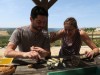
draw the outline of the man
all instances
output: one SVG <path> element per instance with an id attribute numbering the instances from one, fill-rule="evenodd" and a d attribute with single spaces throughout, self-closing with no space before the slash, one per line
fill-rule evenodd
<path id="1" fill-rule="evenodd" d="M 15 30 L 11 36 L 9 40 L 9 42 L 5 51 L 4 54 L 7 57 L 19 58 L 23 58 L 36 59 L 37 60 L 50 55 L 50 45 L 48 35 L 45 35 L 43 32 L 43 31 L 47 24 L 48 17 L 48 13 L 44 8 L 37 6 L 35 6 L 31 11 L 30 19 L 31 23 L 29 26 L 26 26 L 15 29 Z M 17 51 L 15 50 L 18 45 L 19 51 Z"/>

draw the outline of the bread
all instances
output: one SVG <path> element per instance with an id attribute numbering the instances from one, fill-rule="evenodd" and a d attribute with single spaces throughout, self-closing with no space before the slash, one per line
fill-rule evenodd
<path id="1" fill-rule="evenodd" d="M 12 65 L 6 66 L 8 65 L 0 65 L 0 75 L 9 75 L 15 72 L 15 67 Z"/>

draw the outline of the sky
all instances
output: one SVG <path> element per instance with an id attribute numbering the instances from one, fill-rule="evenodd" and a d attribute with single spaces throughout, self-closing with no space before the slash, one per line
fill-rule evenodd
<path id="1" fill-rule="evenodd" d="M 100 0 L 57 0 L 57 2 L 48 10 L 49 14 L 48 21 L 48 27 L 51 28 L 63 28 L 63 22 L 69 17 L 74 17 L 77 21 L 77 22 L 79 28 L 88 27 L 100 27 Z M 30 23 L 30 14 L 31 10 L 35 5 L 35 3 L 30 0 L 0 0 L 0 28 L 14 28 L 22 26 L 29 25 Z"/>

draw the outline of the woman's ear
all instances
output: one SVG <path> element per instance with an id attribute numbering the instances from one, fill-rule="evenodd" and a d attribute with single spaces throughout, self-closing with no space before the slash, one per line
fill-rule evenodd
<path id="1" fill-rule="evenodd" d="M 65 26 L 65 21 L 64 24 Z"/>

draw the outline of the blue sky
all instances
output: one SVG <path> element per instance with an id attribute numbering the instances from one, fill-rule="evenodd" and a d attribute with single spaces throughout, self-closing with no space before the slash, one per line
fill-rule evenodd
<path id="1" fill-rule="evenodd" d="M 50 28 L 61 28 L 63 27 L 63 23 L 65 19 L 69 17 L 73 17 L 76 18 L 79 28 L 86 27 L 100 27 L 100 0 L 59 0 L 49 9 L 48 26 Z M 33 0 L 0 0 L 0 28 L 3 28 L 10 27 L 8 28 L 17 27 L 28 25 L 30 24 L 30 12 L 33 6 L 34 8 L 35 4 L 31 1 Z"/>

